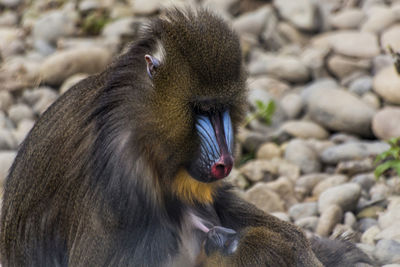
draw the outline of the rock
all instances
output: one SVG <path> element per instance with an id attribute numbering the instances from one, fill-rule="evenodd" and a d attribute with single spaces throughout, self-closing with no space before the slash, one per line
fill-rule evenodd
<path id="1" fill-rule="evenodd" d="M 305 230 L 308 230 L 312 232 L 315 232 L 316 229 L 318 224 L 319 218 L 316 216 L 313 216 L 309 217 L 301 218 L 295 221 L 294 224 L 301 228 Z"/>
<path id="2" fill-rule="evenodd" d="M 25 104 L 16 104 L 12 106 L 11 106 L 8 112 L 9 117 L 14 123 L 16 125 L 21 121 L 25 119 L 32 119 L 34 118 L 34 114 L 31 108 Z"/>
<path id="3" fill-rule="evenodd" d="M 23 3 L 23 0 L 0 0 L 0 6 L 4 6 L 8 8 L 14 8 L 16 7 L 22 3 Z"/>
<path id="4" fill-rule="evenodd" d="M 43 82 L 53 85 L 60 85 L 64 82 L 66 78 L 78 73 L 84 73 L 93 74 L 102 71 L 107 66 L 111 59 L 111 55 L 110 52 L 103 48 L 97 47 L 93 47 L 89 48 L 77 48 L 72 50 L 62 51 L 56 53 L 48 57 L 43 63 L 40 69 L 40 73 Z"/>
<path id="5" fill-rule="evenodd" d="M 351 83 L 349 87 L 349 91 L 358 95 L 363 95 L 366 93 L 371 91 L 372 89 L 373 80 L 372 79 L 370 76 L 363 76 L 361 77 L 356 79 L 352 82 Z"/>
<path id="6" fill-rule="evenodd" d="M 0 110 L 3 111 L 7 111 L 8 109 L 12 104 L 13 100 L 12 96 L 9 92 L 5 91 L 0 91 Z"/>
<path id="7" fill-rule="evenodd" d="M 240 172 L 246 176 L 246 178 L 253 182 L 257 182 L 263 180 L 272 180 L 272 176 L 276 175 L 277 173 L 277 167 L 268 160 L 253 160 L 248 162 L 241 167 L 239 168 Z"/>
<path id="8" fill-rule="evenodd" d="M 278 145 L 274 144 L 276 143 L 267 142 L 267 143 L 262 144 L 258 150 L 256 156 L 256 158 L 260 159 L 264 159 L 268 160 L 277 157 L 279 158 L 281 156 L 282 152 Z"/>
<path id="9" fill-rule="evenodd" d="M 16 155 L 16 152 L 14 151 L 0 151 L 0 185 L 3 185 L 5 179 L 8 174 L 8 171 L 12 164 Z"/>
<path id="10" fill-rule="evenodd" d="M 10 11 L 3 11 L 1 15 L 0 13 L 0 27 L 6 26 L 7 27 L 13 26 L 17 25 L 18 21 L 18 16 L 16 12 Z"/>
<path id="11" fill-rule="evenodd" d="M 329 47 L 333 49 L 336 53 L 346 56 L 350 57 L 365 58 L 371 58 L 378 55 L 380 51 L 377 37 L 375 34 L 368 32 L 361 32 L 353 30 L 341 30 L 339 31 L 329 32 L 316 37 L 311 41 L 313 45 L 320 47 Z"/>
<path id="12" fill-rule="evenodd" d="M 23 32 L 19 29 L 10 27 L 0 27 L 0 54 L 1 58 L 6 59 L 10 58 L 15 55 L 20 54 L 24 51 L 25 47 L 25 45 L 22 40 L 23 34 L 24 36 Z"/>
<path id="13" fill-rule="evenodd" d="M 328 237 L 331 233 L 336 224 L 340 222 L 342 220 L 343 212 L 341 208 L 339 206 L 335 205 L 330 205 L 326 207 L 325 207 L 321 213 L 321 215 L 318 222 L 317 227 L 315 232 L 319 235 L 324 237 Z"/>
<path id="14" fill-rule="evenodd" d="M 17 144 L 10 130 L 6 129 L 1 129 L 0 127 L 0 150 L 13 150 L 17 148 Z"/>
<path id="15" fill-rule="evenodd" d="M 391 190 L 389 186 L 385 183 L 377 183 L 371 188 L 369 192 L 371 201 L 379 201 L 386 198 L 391 194 Z"/>
<path id="16" fill-rule="evenodd" d="M 394 51 L 399 51 L 400 49 L 400 36 L 399 38 L 400 32 L 400 24 L 396 24 L 392 26 L 384 31 L 381 36 L 381 46 L 384 50 L 388 51 L 388 46 L 390 45 Z"/>
<path id="17" fill-rule="evenodd" d="M 258 54 L 253 56 L 248 68 L 251 75 L 259 75 L 266 74 L 286 81 L 295 83 L 300 82 L 305 82 L 310 79 L 310 74 L 308 69 L 298 58 L 293 56 L 265 54 Z"/>
<path id="18" fill-rule="evenodd" d="M 363 11 L 359 9 L 353 8 L 348 8 L 350 9 L 345 9 L 340 11 L 337 13 L 332 15 L 330 19 L 331 25 L 336 28 L 341 29 L 354 29 L 358 28 L 365 16 Z"/>
<path id="19" fill-rule="evenodd" d="M 303 190 L 305 195 L 309 195 L 317 184 L 325 179 L 327 179 L 328 175 L 329 174 L 321 173 L 315 173 L 313 174 L 309 174 L 301 176 L 296 182 L 296 188 L 301 188 L 305 190 Z"/>
<path id="20" fill-rule="evenodd" d="M 34 41 L 34 45 L 37 50 L 42 54 L 47 55 L 54 52 L 54 47 L 57 40 L 62 37 L 68 36 L 74 34 L 76 30 L 75 23 L 75 17 L 69 12 L 61 10 L 53 10 L 45 13 L 36 21 L 33 27 L 32 34 Z"/>
<path id="21" fill-rule="evenodd" d="M 354 142 L 341 144 L 330 147 L 326 149 L 321 153 L 320 157 L 322 161 L 327 164 L 336 164 L 341 161 L 346 161 L 367 158 L 365 157 L 375 156 L 389 149 L 389 145 L 384 142 L 375 141 L 375 142 L 360 141 L 358 142 Z"/>
<path id="22" fill-rule="evenodd" d="M 0 84 L 2 84 L 2 90 L 12 91 L 19 90 L 36 85 L 40 79 L 39 78 L 39 67 L 41 63 L 41 60 L 32 59 L 25 57 L 14 57 L 7 60 L 7 64 L 3 64 L 0 69 Z"/>
<path id="23" fill-rule="evenodd" d="M 369 172 L 374 170 L 375 169 L 375 165 L 372 159 L 370 158 L 364 158 L 366 159 L 349 161 L 339 162 L 339 163 L 336 168 L 336 173 L 339 173 L 349 175 L 347 176 L 352 176 L 356 174 Z"/>
<path id="24" fill-rule="evenodd" d="M 285 203 L 285 207 L 289 207 L 297 203 L 299 201 L 294 197 L 293 182 L 288 178 L 283 176 L 278 179 L 277 180 L 266 183 L 265 186 L 269 188 L 275 192 L 279 194 L 281 201 L 282 199 Z"/>
<path id="25" fill-rule="evenodd" d="M 394 107 L 386 107 L 375 114 L 372 121 L 372 126 L 373 132 L 375 136 L 382 140 L 389 140 L 390 138 L 399 137 L 400 135 L 400 108 Z"/>
<path id="26" fill-rule="evenodd" d="M 376 110 L 378 110 L 379 109 L 381 105 L 380 100 L 377 95 L 371 92 L 366 92 L 361 98 L 362 101 L 372 108 Z"/>
<path id="27" fill-rule="evenodd" d="M 330 53 L 330 49 L 327 47 L 317 47 L 311 46 L 313 47 L 306 47 L 301 55 L 301 59 L 304 64 L 308 67 L 311 73 L 311 76 L 315 79 L 323 78 L 328 76 L 328 74 L 325 67 L 325 60 L 329 53 Z"/>
<path id="28" fill-rule="evenodd" d="M 347 211 L 346 213 L 345 211 L 344 218 L 344 225 L 345 225 L 351 228 L 351 229 L 355 229 L 357 225 L 357 219 L 353 213 L 349 211 Z"/>
<path id="29" fill-rule="evenodd" d="M 329 188 L 320 194 L 318 201 L 318 208 L 321 213 L 331 205 L 338 205 L 344 211 L 349 211 L 355 208 L 358 200 L 361 194 L 361 188 L 358 184 L 352 183 L 348 183 L 340 185 Z"/>
<path id="30" fill-rule="evenodd" d="M 279 158 L 274 158 L 270 161 L 274 164 L 278 170 L 279 177 L 280 176 L 284 176 L 288 178 L 292 181 L 296 181 L 297 179 L 300 175 L 300 168 L 294 164 L 291 163 L 283 159 Z"/>
<path id="31" fill-rule="evenodd" d="M 130 0 L 130 3 L 134 14 L 139 15 L 148 15 L 153 14 L 159 10 L 161 8 L 163 0 Z"/>
<path id="32" fill-rule="evenodd" d="M 23 93 L 23 98 L 26 102 L 32 106 L 33 106 L 33 111 L 38 114 L 40 114 L 44 112 L 57 98 L 58 97 L 57 93 L 53 90 L 47 87 L 40 87 L 33 90 L 28 90 Z"/>
<path id="33" fill-rule="evenodd" d="M 300 168 L 303 173 L 309 173 L 318 172 L 321 168 L 318 158 L 316 154 L 306 143 L 299 139 L 294 140 L 290 141 L 286 148 L 284 155 L 285 159 L 290 162 L 296 165 Z"/>
<path id="34" fill-rule="evenodd" d="M 105 26 L 102 31 L 102 35 L 107 38 L 119 38 L 123 36 L 131 36 L 135 34 L 136 34 L 137 27 L 133 26 L 136 24 L 140 24 L 142 21 L 139 20 L 132 17 L 124 17 L 126 18 L 121 18 L 105 25 Z"/>
<path id="35" fill-rule="evenodd" d="M 383 229 L 385 229 L 400 221 L 400 197 L 398 196 L 394 196 L 389 198 L 389 204 L 386 211 L 382 214 L 380 214 L 378 221 L 379 222 L 379 226 Z"/>
<path id="36" fill-rule="evenodd" d="M 377 226 L 372 226 L 363 233 L 361 237 L 361 242 L 365 244 L 369 244 L 374 245 L 375 243 L 375 239 L 376 235 L 380 232 L 380 228 Z"/>
<path id="37" fill-rule="evenodd" d="M 312 195 L 318 197 L 319 197 L 321 193 L 328 189 L 345 183 L 348 181 L 348 177 L 344 175 L 334 175 L 328 177 L 316 184 L 312 191 Z"/>
<path id="38" fill-rule="evenodd" d="M 400 242 L 400 222 L 395 222 L 395 223 L 379 232 L 375 237 L 376 240 L 386 239 L 390 239 Z"/>
<path id="39" fill-rule="evenodd" d="M 274 5 L 277 9 L 279 13 L 283 18 L 287 20 L 300 29 L 309 31 L 316 30 L 318 26 L 317 16 L 317 11 L 316 6 L 313 1 L 309 0 L 300 0 L 296 1 L 284 0 L 274 0 Z"/>
<path id="40" fill-rule="evenodd" d="M 362 218 L 378 218 L 378 214 L 382 212 L 383 212 L 384 208 L 381 206 L 377 205 L 374 205 L 363 208 L 357 215 L 357 218 L 361 219 Z"/>
<path id="41" fill-rule="evenodd" d="M 270 6 L 265 6 L 265 7 L 258 9 L 254 11 L 245 13 L 233 20 L 233 24 L 232 25 L 236 32 L 240 35 L 246 34 L 250 34 L 255 36 L 259 36 L 264 29 L 266 25 L 267 21 L 276 18 L 274 12 Z"/>
<path id="42" fill-rule="evenodd" d="M 378 261 L 380 264 L 399 263 L 400 263 L 400 242 L 398 242 L 394 240 L 382 239 L 384 240 L 380 240 L 376 245 L 376 248 L 374 252 L 374 256 Z"/>
<path id="43" fill-rule="evenodd" d="M 273 212 L 269 214 L 272 215 L 276 217 L 281 220 L 288 222 L 290 222 L 290 218 L 289 217 L 286 213 L 282 212 Z"/>
<path id="44" fill-rule="evenodd" d="M 377 34 L 381 32 L 382 30 L 386 29 L 392 24 L 396 21 L 396 17 L 389 7 L 378 7 L 373 9 L 373 11 L 369 12 L 367 19 L 363 24 L 361 27 L 361 31 L 367 32 L 371 32 Z"/>
<path id="45" fill-rule="evenodd" d="M 261 76 L 253 79 L 249 79 L 248 84 L 250 91 L 255 90 L 262 90 L 268 93 L 268 95 L 275 99 L 279 100 L 280 99 L 290 90 L 290 86 L 286 83 L 272 78 L 267 76 Z"/>
<path id="46" fill-rule="evenodd" d="M 270 189 L 266 183 L 260 182 L 255 185 L 251 188 L 245 192 L 244 198 L 248 201 L 253 204 L 260 209 L 267 213 L 272 212 L 280 212 L 284 211 L 284 202 L 280 199 L 279 195 Z"/>
<path id="47" fill-rule="evenodd" d="M 355 176 L 351 179 L 351 182 L 356 183 L 358 183 L 362 188 L 364 190 L 368 192 L 372 186 L 377 182 L 373 173 L 365 173 L 363 174 L 359 174 Z"/>
<path id="48" fill-rule="evenodd" d="M 358 227 L 357 227 L 360 232 L 363 233 L 371 227 L 375 226 L 376 225 L 377 227 L 378 223 L 377 220 L 372 218 L 363 218 L 358 221 Z"/>
<path id="49" fill-rule="evenodd" d="M 330 72 L 340 79 L 343 79 L 355 72 L 362 72 L 367 71 L 370 69 L 371 65 L 371 61 L 368 59 L 362 59 L 347 57 L 340 55 L 334 55 L 330 57 L 329 57 L 327 61 L 327 66 Z"/>
<path id="50" fill-rule="evenodd" d="M 66 79 L 63 83 L 60 88 L 60 94 L 63 94 L 72 87 L 82 80 L 88 77 L 88 74 L 78 73 Z"/>
<path id="51" fill-rule="evenodd" d="M 321 90 L 312 90 L 309 94 L 307 101 L 308 110 L 310 118 L 326 128 L 337 131 L 342 131 L 363 136 L 370 137 L 373 135 L 370 127 L 372 118 L 375 112 L 376 111 L 352 94 L 344 90 L 326 89 Z"/>
<path id="52" fill-rule="evenodd" d="M 80 2 L 78 7 L 79 11 L 85 13 L 95 10 L 97 10 L 101 8 L 101 3 L 98 2 L 100 1 L 94 0 L 84 0 Z"/>
<path id="53" fill-rule="evenodd" d="M 396 71 L 393 65 L 391 65 L 381 70 L 378 74 L 374 76 L 373 84 L 373 88 L 375 92 L 383 98 L 387 102 L 396 104 L 400 104 L 400 90 L 397 89 L 400 88 L 400 75 Z"/>
<path id="54" fill-rule="evenodd" d="M 290 218 L 294 221 L 296 221 L 302 218 L 313 216 L 317 216 L 318 212 L 318 206 L 316 202 L 310 202 L 306 203 L 300 203 L 292 205 L 288 211 Z"/>
<path id="55" fill-rule="evenodd" d="M 34 120 L 23 120 L 18 124 L 17 129 L 14 130 L 13 135 L 17 143 L 17 145 L 20 145 L 36 122 L 32 121 Z"/>
<path id="56" fill-rule="evenodd" d="M 319 125 L 311 121 L 288 121 L 283 124 L 282 125 L 280 129 L 285 132 L 294 137 L 299 138 L 306 139 L 310 138 L 321 139 L 327 139 L 329 135 L 329 133 L 323 128 Z"/>
<path id="57" fill-rule="evenodd" d="M 298 117 L 300 114 L 304 106 L 302 99 L 298 94 L 291 93 L 286 95 L 282 98 L 282 99 L 280 103 L 283 110 L 285 114 L 289 119 L 293 119 Z"/>

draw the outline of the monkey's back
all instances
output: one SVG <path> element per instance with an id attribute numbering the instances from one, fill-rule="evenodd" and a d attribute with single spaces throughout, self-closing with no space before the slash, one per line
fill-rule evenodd
<path id="1" fill-rule="evenodd" d="M 78 222 L 70 216 L 80 216 L 74 213 L 75 206 L 79 205 L 82 183 L 79 177 L 73 173 L 84 173 L 85 163 L 85 150 L 93 135 L 93 125 L 83 125 L 88 123 L 88 117 L 93 102 L 104 84 L 104 73 L 84 80 L 72 88 L 58 99 L 41 117 L 37 122 L 22 144 L 6 180 L 4 188 L 4 195 L 1 218 L 0 249 L 3 266 L 24 266 L 28 263 L 37 262 L 47 262 L 49 267 L 55 265 L 55 261 L 66 263 L 64 251 L 69 244 L 64 241 L 69 234 L 66 229 L 73 229 L 78 226 L 69 225 Z M 40 251 L 48 251 L 50 256 L 41 255 Z M 67 202 L 67 206 L 61 207 L 56 204 Z"/>

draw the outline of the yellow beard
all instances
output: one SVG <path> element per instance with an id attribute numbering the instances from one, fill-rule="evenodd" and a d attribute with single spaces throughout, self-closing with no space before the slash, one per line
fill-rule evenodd
<path id="1" fill-rule="evenodd" d="M 215 191 L 220 184 L 220 182 L 207 183 L 203 183 L 196 180 L 192 177 L 190 175 L 187 171 L 181 168 L 178 172 L 173 182 L 172 186 L 172 190 L 175 195 L 183 201 L 189 204 L 197 203 L 206 204 L 212 204 Z"/>

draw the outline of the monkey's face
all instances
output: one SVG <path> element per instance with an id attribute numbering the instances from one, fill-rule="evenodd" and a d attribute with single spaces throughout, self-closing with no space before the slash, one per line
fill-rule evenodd
<path id="1" fill-rule="evenodd" d="M 238 124 L 242 116 L 246 101 L 245 82 L 245 74 L 242 68 L 242 56 L 238 38 L 222 20 L 209 14 L 200 12 L 196 15 L 178 13 L 162 22 L 162 31 L 153 51 L 144 57 L 147 64 L 147 73 L 152 82 L 154 89 L 152 99 L 160 121 L 158 125 L 166 147 L 165 151 L 171 153 L 168 159 L 171 164 L 175 163 L 184 167 L 191 176 L 198 181 L 208 183 L 216 181 L 228 176 L 233 166 L 234 136 Z M 198 16 L 198 19 L 190 19 L 191 16 Z"/>

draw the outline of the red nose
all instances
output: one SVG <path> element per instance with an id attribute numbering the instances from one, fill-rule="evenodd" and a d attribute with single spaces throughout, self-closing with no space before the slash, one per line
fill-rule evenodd
<path id="1" fill-rule="evenodd" d="M 216 179 L 220 179 L 224 178 L 229 175 L 233 165 L 233 160 L 231 156 L 230 155 L 226 156 L 223 155 L 216 163 L 212 166 L 211 171 L 212 176 Z"/>

